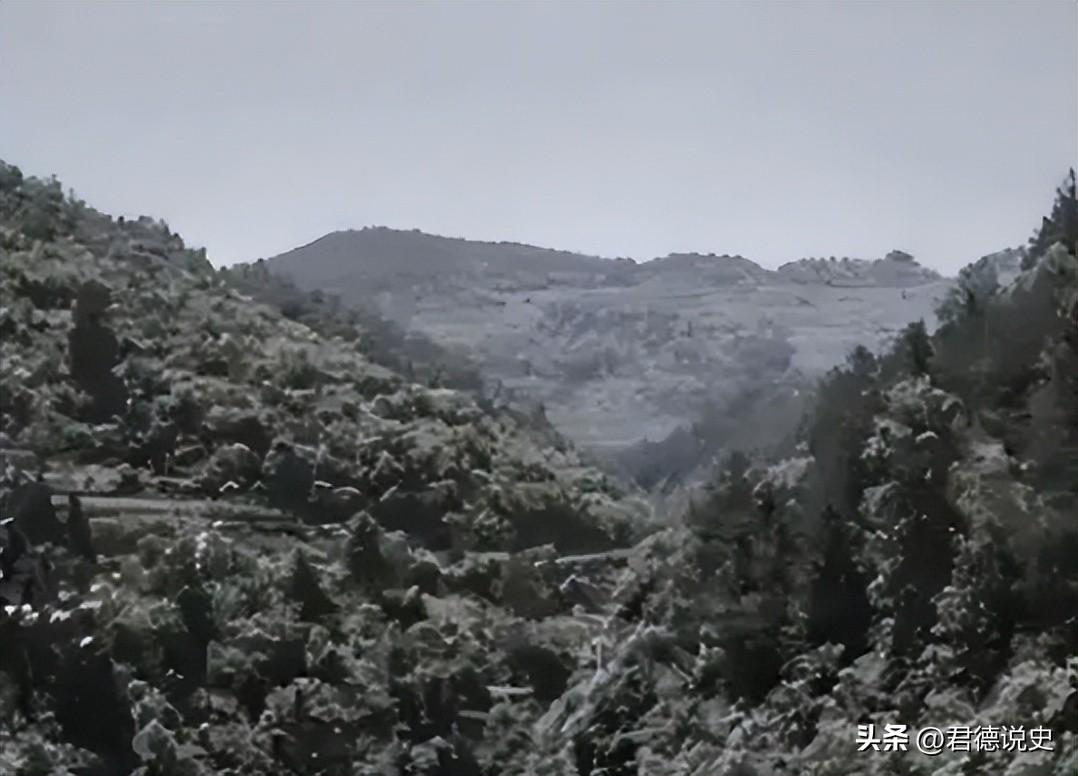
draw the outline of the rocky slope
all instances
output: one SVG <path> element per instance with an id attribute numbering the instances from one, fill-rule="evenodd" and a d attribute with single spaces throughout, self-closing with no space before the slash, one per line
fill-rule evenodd
<path id="1" fill-rule="evenodd" d="M 415 384 L 367 358 L 347 316 L 300 324 L 244 297 L 158 222 L 118 223 L 0 165 L 0 420 L 3 424 L 0 551 L 0 774 L 457 776 L 1071 776 L 1078 767 L 1078 238 L 1078 205 L 1043 226 L 1017 278 L 1003 286 L 992 261 L 970 266 L 943 300 L 937 333 L 913 323 L 881 357 L 859 348 L 822 383 L 792 457 L 754 463 L 733 455 L 687 510 L 630 547 L 641 519 L 631 499 L 578 462 L 542 424 L 485 411 L 459 393 Z M 917 751 L 915 734 L 926 726 L 980 728 L 979 745 L 928 756 Z M 908 746 L 858 752 L 861 725 L 908 725 Z"/>
<path id="2" fill-rule="evenodd" d="M 733 407 L 749 418 L 740 428 L 724 430 L 724 441 L 734 448 L 754 438 L 762 448 L 775 444 L 800 410 L 799 394 L 859 343 L 879 349 L 908 322 L 922 318 L 932 324 L 934 308 L 951 283 L 897 251 L 880 260 L 802 260 L 771 272 L 742 257 L 678 254 L 640 264 L 502 243 L 484 243 L 378 228 L 336 233 L 266 261 L 269 270 L 288 276 L 301 287 L 339 294 L 344 303 L 366 305 L 471 361 L 489 380 L 542 403 L 553 424 L 585 448 L 617 453 L 645 440 L 656 442 L 710 414 L 730 415 Z"/>

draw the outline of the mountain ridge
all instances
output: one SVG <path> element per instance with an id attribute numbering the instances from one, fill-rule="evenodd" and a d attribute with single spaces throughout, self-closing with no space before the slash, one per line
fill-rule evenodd
<path id="1" fill-rule="evenodd" d="M 877 260 L 798 260 L 770 270 L 741 255 L 676 252 L 644 262 L 604 258 L 513 243 L 490 243 L 382 228 L 330 233 L 319 241 L 254 264 L 294 281 L 300 289 L 338 295 L 342 303 L 373 310 L 408 331 L 417 332 L 472 363 L 492 381 L 543 404 L 555 425 L 582 447 L 614 453 L 647 440 L 660 440 L 721 407 L 755 393 L 765 405 L 747 415 L 765 419 L 770 409 L 785 422 L 797 403 L 796 396 L 858 344 L 881 348 L 904 325 L 919 318 L 934 323 L 934 309 L 953 282 L 896 250 Z"/>
<path id="2" fill-rule="evenodd" d="M 643 259 L 635 257 L 612 257 L 512 240 L 490 240 L 442 235 L 416 228 L 406 229 L 376 225 L 357 228 L 341 229 L 330 231 L 311 241 L 274 255 L 243 263 L 268 262 L 272 265 L 286 263 L 289 259 L 319 246 L 350 240 L 355 243 L 353 249 L 362 249 L 361 241 L 387 237 L 404 242 L 422 241 L 429 247 L 433 245 L 453 246 L 481 252 L 496 248 L 506 248 L 546 257 L 556 256 L 571 260 L 579 260 L 579 271 L 592 271 L 604 269 L 627 271 L 639 270 L 660 262 L 668 265 L 703 260 L 703 262 L 735 260 L 748 263 L 761 273 L 782 275 L 783 271 L 806 263 L 825 262 L 829 260 L 804 257 L 779 263 L 773 268 L 738 254 L 680 250 Z M 879 258 L 871 259 L 844 257 L 840 259 L 831 258 L 830 262 L 861 267 L 871 267 L 880 263 L 893 261 L 900 256 L 904 262 L 920 269 L 926 278 L 938 279 L 945 276 L 936 270 L 919 264 L 914 257 L 903 251 L 893 250 Z M 548 271 L 564 271 L 566 266 L 542 268 Z"/>

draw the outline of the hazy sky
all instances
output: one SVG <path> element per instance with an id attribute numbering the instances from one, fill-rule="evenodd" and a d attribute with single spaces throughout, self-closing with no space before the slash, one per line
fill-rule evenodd
<path id="1" fill-rule="evenodd" d="M 56 174 L 88 202 L 108 212 L 161 216 L 191 244 L 205 245 L 216 264 L 273 255 L 334 230 L 376 224 L 482 239 L 501 239 L 642 259 L 677 251 L 740 253 L 768 265 L 808 255 L 878 256 L 897 246 L 948 272 L 989 251 L 1023 242 L 1049 208 L 1054 188 L 1078 156 L 1078 5 L 1072 0 L 993 2 L 926 1 L 641 3 L 635 2 L 244 3 L 34 2 L 0 0 L 0 156 L 36 175 Z"/>

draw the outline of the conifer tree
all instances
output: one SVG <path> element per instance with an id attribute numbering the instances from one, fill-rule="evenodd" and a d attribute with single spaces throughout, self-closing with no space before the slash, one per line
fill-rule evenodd
<path id="1" fill-rule="evenodd" d="M 1058 242 L 1063 244 L 1067 251 L 1074 255 L 1078 255 L 1078 193 L 1076 189 L 1075 171 L 1072 167 L 1063 184 L 1057 190 L 1051 216 L 1043 218 L 1041 226 L 1031 240 L 1027 254 L 1023 261 L 1023 269 L 1031 268 L 1036 262 L 1054 244 Z"/>

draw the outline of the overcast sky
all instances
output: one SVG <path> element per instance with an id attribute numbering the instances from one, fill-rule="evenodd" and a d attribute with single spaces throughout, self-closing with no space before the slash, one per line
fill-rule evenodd
<path id="1" fill-rule="evenodd" d="M 1024 242 L 1050 206 L 1053 190 L 1078 156 L 1078 8 L 1074 0 L 991 2 L 936 1 L 632 3 L 628 2 L 250 3 L 29 2 L 0 0 L 0 156 L 35 175 L 56 174 L 91 204 L 111 213 L 161 216 L 191 244 L 205 246 L 216 264 L 273 255 L 337 229 L 381 225 L 480 239 L 509 240 L 642 260 L 675 251 L 739 253 L 769 266 L 806 255 L 875 257 L 899 247 L 948 272 L 987 252 Z"/>

